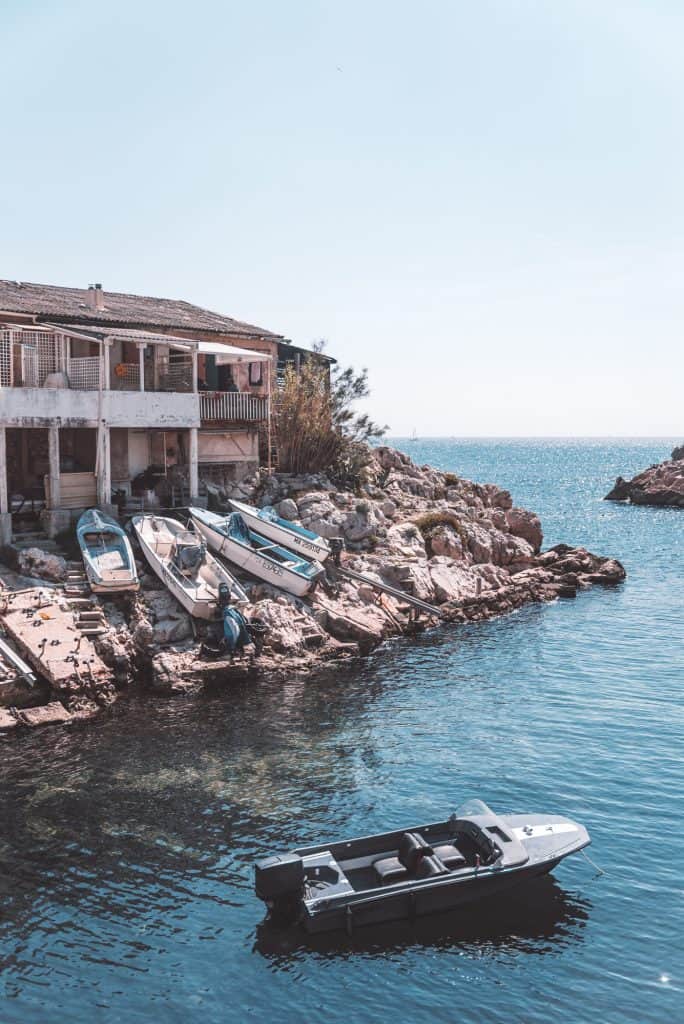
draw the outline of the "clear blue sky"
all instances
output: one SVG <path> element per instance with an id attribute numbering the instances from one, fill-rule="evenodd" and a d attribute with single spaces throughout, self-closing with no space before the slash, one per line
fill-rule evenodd
<path id="1" fill-rule="evenodd" d="M 444 0 L 440 2 L 227 2 L 6 0 L 0 7 L 2 123 L 0 178 L 0 277 L 69 285 L 102 281 L 106 289 L 184 298 L 277 331 L 306 346 L 322 336 L 342 362 L 368 366 L 373 388 L 372 412 L 396 433 L 471 435 L 681 434 L 684 430 L 683 392 L 684 252 L 684 7 L 679 0 Z"/>

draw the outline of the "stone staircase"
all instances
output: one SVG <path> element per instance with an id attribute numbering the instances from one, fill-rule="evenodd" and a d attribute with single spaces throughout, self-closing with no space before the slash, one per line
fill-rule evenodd
<path id="1" fill-rule="evenodd" d="M 49 538 L 45 532 L 36 524 L 32 524 L 27 527 L 18 527 L 13 530 L 13 535 L 12 546 L 17 550 L 26 550 L 33 547 L 52 553 L 60 553 L 60 548 L 56 541 Z"/>
<path id="2" fill-rule="evenodd" d="M 81 635 L 91 637 L 101 635 L 106 632 L 106 623 L 103 610 L 91 593 L 82 562 L 78 561 L 67 561 L 67 578 L 65 584 L 64 593 L 70 607 L 74 613 L 75 624 Z"/>

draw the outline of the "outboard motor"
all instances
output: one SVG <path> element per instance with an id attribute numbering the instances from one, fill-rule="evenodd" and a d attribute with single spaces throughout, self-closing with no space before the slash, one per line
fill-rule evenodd
<path id="1" fill-rule="evenodd" d="M 255 891 L 257 896 L 264 901 L 273 913 L 290 921 L 297 918 L 301 909 L 301 902 L 304 892 L 304 871 L 302 858 L 295 854 L 273 855 L 258 862 L 255 866 Z"/>
<path id="2" fill-rule="evenodd" d="M 329 546 L 334 565 L 340 568 L 341 554 L 344 549 L 345 545 L 343 537 L 334 537 L 329 539 Z"/>

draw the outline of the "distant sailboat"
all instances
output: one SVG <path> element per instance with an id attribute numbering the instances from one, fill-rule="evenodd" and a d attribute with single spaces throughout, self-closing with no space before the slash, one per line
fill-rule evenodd
<path id="1" fill-rule="evenodd" d="M 411 440 L 418 440 L 418 437 L 417 432 L 415 427 L 414 426 L 411 436 Z"/>

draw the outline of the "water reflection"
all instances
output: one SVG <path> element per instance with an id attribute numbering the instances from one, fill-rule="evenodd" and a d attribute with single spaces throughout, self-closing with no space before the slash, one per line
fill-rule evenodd
<path id="1" fill-rule="evenodd" d="M 301 928 L 288 927 L 267 919 L 257 929 L 254 950 L 270 962 L 273 968 L 287 971 L 293 963 L 309 956 L 350 958 L 356 956 L 385 958 L 419 948 L 476 952 L 485 956 L 520 953 L 543 955 L 558 952 L 564 947 L 581 941 L 592 903 L 586 896 L 565 892 L 553 878 L 549 875 L 530 881 L 514 891 L 447 913 L 421 918 L 415 922 L 401 921 L 360 928 L 351 936 L 341 931 L 308 936 Z"/>

